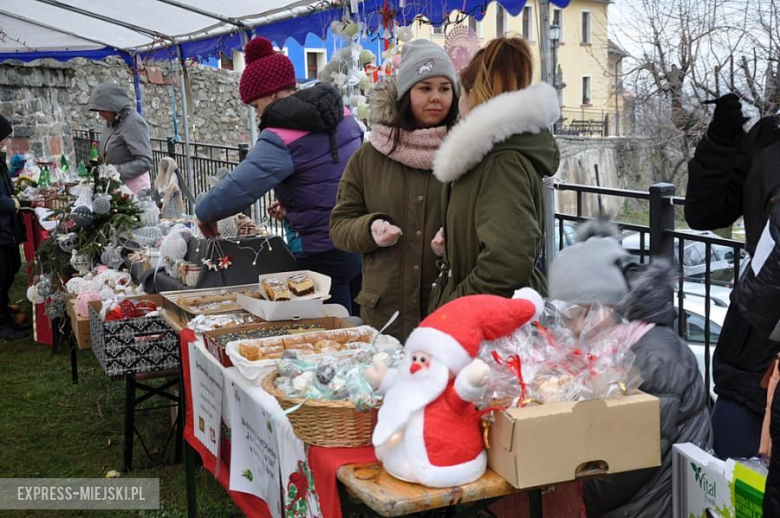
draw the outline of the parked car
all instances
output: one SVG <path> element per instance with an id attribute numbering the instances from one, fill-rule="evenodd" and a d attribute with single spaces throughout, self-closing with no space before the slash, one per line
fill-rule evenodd
<path id="1" fill-rule="evenodd" d="M 711 248 L 710 265 L 711 278 L 714 284 L 727 285 L 734 281 L 734 249 L 728 246 L 713 244 Z M 683 263 L 683 275 L 685 279 L 695 279 L 704 280 L 706 273 L 706 265 L 705 261 L 706 251 L 706 244 L 700 241 L 684 240 Z M 644 255 L 642 262 L 649 262 L 649 236 L 646 232 L 643 243 L 639 232 L 632 231 L 625 234 L 622 239 L 623 248 L 633 255 L 641 258 L 642 244 L 644 245 Z M 694 237 L 698 236 L 705 237 L 719 238 L 718 234 L 708 231 L 687 231 Z M 748 262 L 748 258 L 745 250 L 739 250 L 740 256 L 740 270 L 742 273 Z M 674 238 L 674 260 L 676 264 L 679 257 L 679 238 Z"/>
<path id="2" fill-rule="evenodd" d="M 683 300 L 683 316 L 684 320 L 682 337 L 696 357 L 700 373 L 704 380 L 705 366 L 705 326 L 706 322 L 705 303 L 705 298 L 696 295 L 686 294 Z M 713 304 L 710 308 L 710 326 L 709 330 L 710 356 L 710 395 L 713 401 L 717 399 L 714 389 L 714 384 L 712 366 L 712 359 L 726 315 L 727 309 Z M 674 302 L 675 308 L 678 308 L 678 300 L 676 296 Z M 678 322 L 675 320 L 674 328 L 678 330 Z"/>
<path id="3" fill-rule="evenodd" d="M 732 291 L 731 287 L 711 284 L 709 296 L 712 305 L 723 308 L 728 308 L 730 304 L 730 299 Z M 706 286 L 703 280 L 695 279 L 686 279 L 683 283 L 683 292 L 686 294 L 695 295 L 702 298 L 706 297 Z"/>

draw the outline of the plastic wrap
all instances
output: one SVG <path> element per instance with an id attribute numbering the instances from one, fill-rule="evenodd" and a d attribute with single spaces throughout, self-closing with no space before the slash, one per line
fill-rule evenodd
<path id="1" fill-rule="evenodd" d="M 483 409 L 507 406 L 523 406 L 529 403 L 546 403 L 610 398 L 630 394 L 637 390 L 642 380 L 634 364 L 635 357 L 631 348 L 645 328 L 621 319 L 610 307 L 597 305 L 587 306 L 566 305 L 559 302 L 548 304 L 540 322 L 522 327 L 510 336 L 496 341 L 483 343 L 479 357 L 491 367 L 491 373 L 485 394 L 479 404 Z"/>

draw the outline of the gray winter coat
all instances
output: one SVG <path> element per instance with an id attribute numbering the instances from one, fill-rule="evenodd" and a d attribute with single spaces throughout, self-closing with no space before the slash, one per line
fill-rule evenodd
<path id="1" fill-rule="evenodd" d="M 661 467 L 610 476 L 583 482 L 583 490 L 588 517 L 629 518 L 655 518 L 672 516 L 672 444 L 691 442 L 705 448 L 711 447 L 712 439 L 706 392 L 694 355 L 673 329 L 676 312 L 673 306 L 673 268 L 667 263 L 658 261 L 642 268 L 633 275 L 627 275 L 630 291 L 618 308 L 627 319 L 655 323 L 655 327 L 631 347 L 636 356 L 635 362 L 644 380 L 639 389 L 660 399 L 661 417 Z"/>
<path id="2" fill-rule="evenodd" d="M 91 111 L 109 111 L 118 114 L 115 122 L 108 124 L 106 130 L 101 134 L 98 145 L 98 151 L 101 157 L 117 167 L 123 182 L 137 177 L 151 170 L 153 163 L 152 147 L 147 124 L 141 115 L 133 109 L 131 101 L 123 87 L 112 83 L 107 83 L 96 86 L 90 97 L 88 106 Z"/>

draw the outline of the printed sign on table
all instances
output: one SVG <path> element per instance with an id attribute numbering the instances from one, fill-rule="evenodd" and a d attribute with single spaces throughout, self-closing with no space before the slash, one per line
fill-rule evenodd
<path id="1" fill-rule="evenodd" d="M 189 343 L 190 377 L 192 389 L 193 421 L 194 435 L 214 456 L 218 456 L 220 439 L 222 407 L 223 369 L 213 356 L 209 354 L 202 348 L 197 347 L 195 342 Z"/>
<path id="2" fill-rule="evenodd" d="M 278 406 L 271 396 L 260 388 L 246 385 L 232 377 L 228 370 L 227 378 L 229 413 L 231 417 L 231 442 L 230 489 L 252 494 L 264 500 L 275 517 L 283 513 L 280 498 L 280 478 L 279 455 L 271 413 L 265 408 L 272 408 L 265 399 L 270 398 Z"/>

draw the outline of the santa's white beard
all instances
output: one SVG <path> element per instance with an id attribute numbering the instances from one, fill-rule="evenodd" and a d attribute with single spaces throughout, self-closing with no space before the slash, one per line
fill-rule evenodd
<path id="1" fill-rule="evenodd" d="M 392 385 L 385 395 L 382 406 L 379 411 L 377 424 L 372 438 L 374 446 L 378 447 L 385 443 L 395 433 L 406 425 L 412 413 L 423 408 L 440 396 L 447 386 L 450 374 L 448 367 L 436 359 L 432 359 L 427 368 L 423 368 L 414 374 L 409 371 L 412 364 L 409 352 L 407 357 L 399 368 Z"/>

